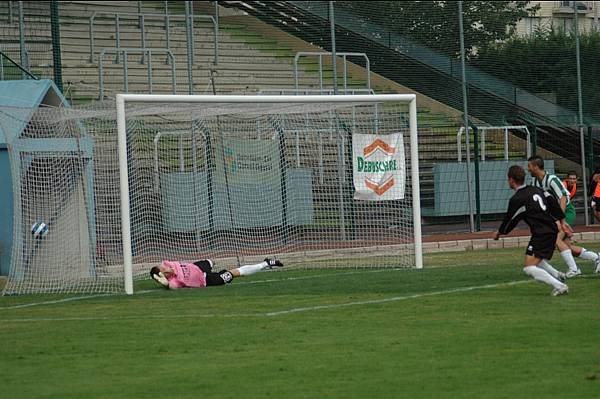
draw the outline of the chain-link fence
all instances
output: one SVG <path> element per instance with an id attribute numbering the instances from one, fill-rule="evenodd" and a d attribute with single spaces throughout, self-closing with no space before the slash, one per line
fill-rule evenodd
<path id="1" fill-rule="evenodd" d="M 188 2 L 120 2 L 113 14 L 149 16 L 135 24 L 123 17 L 117 51 L 101 67 L 89 52 L 89 18 L 101 7 L 95 2 L 60 2 L 60 31 L 68 98 L 82 102 L 119 91 L 197 93 L 359 93 L 414 92 L 418 94 L 421 155 L 421 173 L 425 231 L 473 230 L 495 226 L 510 194 L 505 182 L 506 167 L 516 161 L 524 165 L 528 155 L 539 154 L 548 160 L 549 169 L 563 179 L 571 170 L 578 174 L 578 184 L 573 200 L 578 210 L 578 225 L 594 221 L 585 217 L 587 182 L 600 161 L 600 59 L 599 2 L 455 1 L 384 1 Z M 0 50 L 38 77 L 53 77 L 53 68 L 50 2 L 3 2 L 0 6 Z M 96 36 L 96 58 L 103 48 L 115 47 L 114 16 L 100 22 Z M 147 46 L 171 52 L 172 62 L 161 52 L 152 53 L 151 64 L 137 62 L 146 55 L 138 43 L 141 34 Z M 140 49 L 125 66 L 117 60 L 121 45 Z M 188 22 L 191 15 L 212 17 L 217 30 L 209 23 L 190 29 Z M 465 118 L 472 127 L 464 129 Z"/>

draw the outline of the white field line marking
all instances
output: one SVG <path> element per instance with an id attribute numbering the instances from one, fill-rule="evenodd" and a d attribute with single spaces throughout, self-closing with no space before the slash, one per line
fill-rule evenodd
<path id="1" fill-rule="evenodd" d="M 84 296 L 66 298 L 62 299 L 40 302 L 22 304 L 3 307 L 0 307 L 0 310 L 25 308 L 44 305 L 57 304 L 75 301 L 89 299 L 105 297 L 114 297 L 118 295 L 112 294 L 100 294 Z M 147 290 L 143 291 L 136 292 L 136 294 L 144 294 L 154 292 L 154 290 Z"/>
<path id="2" fill-rule="evenodd" d="M 346 307 L 379 304 L 420 298 L 425 297 L 445 295 L 483 289 L 495 288 L 530 283 L 535 280 L 521 280 L 509 282 L 476 286 L 465 287 L 448 290 L 437 291 L 428 293 L 423 293 L 404 296 L 399 296 L 374 300 L 358 301 L 326 305 L 318 305 L 306 307 L 293 308 L 285 310 L 272 312 L 260 313 L 226 314 L 219 313 L 213 314 L 202 313 L 198 314 L 166 315 L 122 316 L 99 316 L 63 318 L 35 318 L 13 319 L 6 319 L 2 322 L 24 322 L 57 321 L 61 322 L 68 321 L 86 321 L 117 320 L 172 319 L 201 318 L 226 317 L 270 317 L 302 312 L 313 311 Z"/>
<path id="3" fill-rule="evenodd" d="M 465 287 L 448 290 L 437 291 L 433 292 L 416 294 L 405 296 L 399 296 L 374 300 L 348 302 L 328 305 L 320 305 L 290 309 L 281 311 L 270 312 L 263 314 L 266 316 L 276 316 L 294 313 L 327 309 L 341 308 L 344 307 L 385 303 L 434 296 L 465 292 L 482 289 L 495 288 L 506 286 L 512 286 L 534 282 L 536 280 L 530 279 L 525 280 L 520 280 L 502 283 Z M 579 278 L 593 278 L 598 276 L 596 275 L 586 275 Z"/>
<path id="4" fill-rule="evenodd" d="M 331 309 L 344 307 L 366 305 L 386 303 L 419 298 L 433 296 L 445 295 L 449 294 L 465 292 L 482 289 L 495 288 L 506 286 L 510 286 L 532 282 L 535 280 L 521 280 L 509 282 L 459 288 L 448 290 L 438 291 L 427 293 L 422 293 L 405 296 L 399 296 L 374 300 L 348 302 L 344 303 L 325 305 L 319 305 L 306 307 L 294 308 L 287 310 L 264 313 L 265 316 L 276 316 L 294 313 L 327 309 Z"/>

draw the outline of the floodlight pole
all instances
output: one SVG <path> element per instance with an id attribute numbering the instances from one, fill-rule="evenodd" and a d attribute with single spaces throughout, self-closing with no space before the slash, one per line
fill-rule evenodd
<path id="1" fill-rule="evenodd" d="M 64 93 L 63 89 L 62 68 L 61 54 L 60 35 L 59 1 L 54 0 L 50 2 L 51 14 L 51 29 L 52 43 L 53 61 L 54 81 L 61 93 Z"/>
<path id="2" fill-rule="evenodd" d="M 19 39 L 20 63 L 22 68 L 28 71 L 30 70 L 29 65 L 28 55 L 26 47 L 25 38 L 25 29 L 24 14 L 23 1 L 19 1 L 18 4 L 19 31 Z M 27 79 L 27 75 L 22 71 L 22 79 Z"/>
<path id="3" fill-rule="evenodd" d="M 466 76 L 465 53 L 464 41 L 463 22 L 463 12 L 462 7 L 463 1 L 458 2 L 459 23 L 460 45 L 461 68 L 462 82 L 463 109 L 466 146 L 466 162 L 467 182 L 469 213 L 470 232 L 474 232 L 475 228 L 473 211 L 470 164 L 470 148 L 469 127 L 467 89 Z"/>
<path id="4" fill-rule="evenodd" d="M 333 85 L 333 91 L 336 96 L 338 94 L 337 77 L 336 47 L 335 30 L 334 1 L 329 1 L 329 12 L 330 26 L 331 48 L 332 61 Z"/>
<path id="5" fill-rule="evenodd" d="M 576 47 L 576 59 L 578 102 L 579 126 L 581 156 L 582 172 L 584 199 L 584 208 L 585 224 L 588 225 L 590 224 L 588 208 L 587 185 L 586 157 L 585 150 L 585 130 L 583 114 L 582 95 L 581 70 L 580 59 L 580 51 L 579 34 L 577 1 L 573 2 L 574 14 L 574 23 Z"/>
<path id="6" fill-rule="evenodd" d="M 188 85 L 188 92 L 190 95 L 194 92 L 193 69 L 194 48 L 193 29 L 193 17 L 191 16 L 193 11 L 193 4 L 189 1 L 185 1 L 186 38 L 187 52 L 187 63 Z"/>

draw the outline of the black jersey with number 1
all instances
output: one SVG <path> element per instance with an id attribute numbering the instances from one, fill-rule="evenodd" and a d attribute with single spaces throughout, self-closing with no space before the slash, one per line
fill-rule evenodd
<path id="1" fill-rule="evenodd" d="M 506 215 L 498 231 L 504 235 L 509 234 L 522 219 L 530 228 L 532 235 L 558 233 L 558 228 L 555 221 L 564 219 L 565 216 L 559 205 L 552 195 L 539 188 L 531 186 L 521 186 L 516 190 L 515 194 L 511 197 Z"/>

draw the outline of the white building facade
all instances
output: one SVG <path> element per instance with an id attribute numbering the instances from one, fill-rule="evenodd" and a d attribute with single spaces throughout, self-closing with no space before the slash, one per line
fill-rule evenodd
<path id="1" fill-rule="evenodd" d="M 575 13 L 575 8 L 577 11 L 579 28 L 581 32 L 588 31 L 593 29 L 600 30 L 600 1 L 542 1 L 530 3 L 533 5 L 539 4 L 540 8 L 534 17 L 527 17 L 518 22 L 516 28 L 517 34 L 521 36 L 530 35 L 540 30 L 559 29 L 568 32 L 573 30 Z"/>

